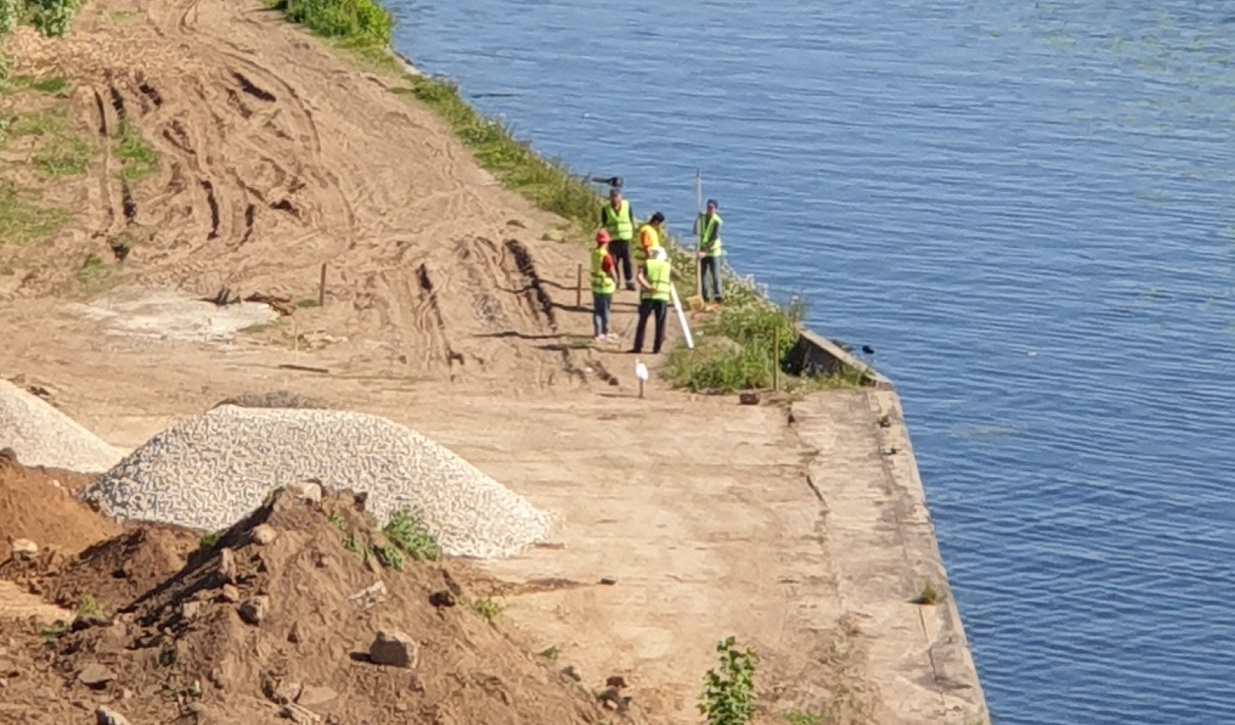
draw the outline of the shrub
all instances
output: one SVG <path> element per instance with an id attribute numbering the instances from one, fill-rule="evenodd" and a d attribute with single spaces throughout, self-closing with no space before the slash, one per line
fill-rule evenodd
<path id="1" fill-rule="evenodd" d="M 275 7 L 283 11 L 289 20 L 304 25 L 318 35 L 343 41 L 347 44 L 360 47 L 376 45 L 386 47 L 392 38 L 393 17 L 373 0 L 281 0 Z"/>
<path id="2" fill-rule="evenodd" d="M 63 37 L 67 32 L 70 26 L 72 18 L 77 9 L 77 0 L 26 0 L 26 12 L 33 27 L 46 37 Z M 14 3 L 18 0 L 0 0 L 0 2 L 7 2 Z"/>
<path id="3" fill-rule="evenodd" d="M 697 331 L 697 346 L 693 351 L 683 346 L 675 347 L 669 356 L 665 374 L 671 384 L 698 392 L 723 393 L 745 389 L 771 387 L 774 367 L 780 366 L 797 337 L 797 327 L 804 314 L 805 306 L 796 300 L 783 308 L 764 300 L 753 300 L 745 304 L 723 307 L 706 320 Z"/>
<path id="4" fill-rule="evenodd" d="M 759 656 L 751 649 L 737 650 L 735 638 L 731 636 L 717 644 L 716 650 L 719 654 L 719 672 L 713 668 L 706 673 L 704 688 L 700 698 L 699 710 L 706 718 L 708 725 L 744 725 L 750 721 L 755 711 L 754 675 Z"/>

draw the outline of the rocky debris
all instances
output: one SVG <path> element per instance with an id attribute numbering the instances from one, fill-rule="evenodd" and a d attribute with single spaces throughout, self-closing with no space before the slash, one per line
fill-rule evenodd
<path id="1" fill-rule="evenodd" d="M 309 409 L 328 409 L 332 407 L 324 401 L 319 399 L 294 393 L 284 390 L 276 390 L 271 392 L 255 394 L 244 394 L 223 400 L 213 407 L 229 405 L 252 408 Z"/>
<path id="2" fill-rule="evenodd" d="M 760 397 L 757 393 L 749 392 L 743 392 L 739 394 L 739 402 L 743 405 L 758 405 L 760 401 Z"/>
<path id="3" fill-rule="evenodd" d="M 89 687 L 96 688 L 104 686 L 109 682 L 115 679 L 115 675 L 109 668 L 97 663 L 93 663 L 88 665 L 79 673 L 77 678 L 79 682 Z"/>
<path id="4" fill-rule="evenodd" d="M 232 584 L 224 584 L 221 588 L 220 595 L 224 602 L 237 603 L 241 601 L 241 594 L 238 588 Z"/>
<path id="5" fill-rule="evenodd" d="M 124 458 L 124 452 L 109 445 L 44 400 L 5 380 L 0 380 L 0 447 L 11 448 L 18 461 L 27 466 L 44 466 L 76 471 L 99 472 L 109 470 Z"/>
<path id="6" fill-rule="evenodd" d="M 277 538 L 278 533 L 274 528 L 267 524 L 262 524 L 255 527 L 250 533 L 251 540 L 259 545 L 269 545 Z"/>
<path id="7" fill-rule="evenodd" d="M 348 597 L 348 601 L 362 609 L 369 609 L 385 600 L 388 593 L 386 586 L 383 581 L 379 580 L 378 581 Z"/>
<path id="8" fill-rule="evenodd" d="M 448 591 L 443 590 L 432 593 L 429 598 L 429 603 L 438 608 L 447 607 L 453 607 L 457 603 L 454 595 Z"/>
<path id="9" fill-rule="evenodd" d="M 293 681 L 283 681 L 267 680 L 264 684 L 263 689 L 269 699 L 278 704 L 283 705 L 296 702 L 302 691 L 302 687 L 300 683 Z"/>
<path id="10" fill-rule="evenodd" d="M 239 607 L 238 612 L 241 618 L 247 623 L 255 626 L 259 625 L 267 616 L 269 609 L 269 597 L 262 595 L 258 595 L 243 602 Z"/>
<path id="11" fill-rule="evenodd" d="M 318 715 L 301 706 L 294 704 L 288 704 L 283 706 L 280 712 L 280 716 L 290 720 L 298 725 L 313 725 L 322 721 L 322 718 Z"/>
<path id="12" fill-rule="evenodd" d="M 328 687 L 316 686 L 305 686 L 300 692 L 296 699 L 296 703 L 302 706 L 311 707 L 321 705 L 337 698 L 338 694 L 336 691 Z"/>
<path id="13" fill-rule="evenodd" d="M 304 482 L 295 483 L 288 485 L 285 489 L 288 493 L 299 498 L 318 505 L 322 499 L 322 488 L 319 482 L 313 481 L 302 481 Z"/>
<path id="14" fill-rule="evenodd" d="M 223 582 L 235 584 L 237 580 L 236 566 L 234 554 L 230 548 L 225 548 L 220 551 L 220 556 L 217 570 L 218 576 Z"/>
<path id="15" fill-rule="evenodd" d="M 414 511 L 437 537 L 444 554 L 487 558 L 511 556 L 549 536 L 550 519 L 523 499 L 444 448 L 408 428 L 376 416 L 334 410 L 247 408 L 225 405 L 179 423 L 158 434 L 86 490 L 83 496 L 122 518 L 165 522 L 196 529 L 218 530 L 247 515 L 267 498 L 270 488 L 297 484 L 314 477 L 330 488 L 346 488 L 366 494 L 365 508 L 383 525 L 396 510 Z"/>
<path id="16" fill-rule="evenodd" d="M 95 710 L 96 720 L 96 725 L 131 725 L 130 721 L 125 717 L 119 713 L 105 706 L 100 706 Z"/>
<path id="17" fill-rule="evenodd" d="M 16 539 L 11 541 L 10 546 L 13 557 L 26 560 L 33 560 L 38 553 L 39 549 L 35 542 L 25 539 Z"/>
<path id="18" fill-rule="evenodd" d="M 302 642 L 304 638 L 301 627 L 299 622 L 294 622 L 289 630 L 287 637 L 287 641 L 294 644 L 297 644 Z"/>
<path id="19" fill-rule="evenodd" d="M 198 617 L 201 613 L 203 607 L 203 603 L 199 601 L 191 600 L 181 603 L 181 616 L 187 620 L 192 620 Z"/>
<path id="20" fill-rule="evenodd" d="M 415 666 L 418 652 L 416 643 L 408 636 L 396 631 L 383 630 L 378 632 L 369 649 L 370 660 L 373 664 L 406 668 L 411 668 Z"/>

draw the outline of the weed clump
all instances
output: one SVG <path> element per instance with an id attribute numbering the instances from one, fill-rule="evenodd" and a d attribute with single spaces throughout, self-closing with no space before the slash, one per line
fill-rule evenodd
<path id="1" fill-rule="evenodd" d="M 772 387 L 775 368 L 784 368 L 784 359 L 797 336 L 797 327 L 804 316 L 805 306 L 796 300 L 783 308 L 765 300 L 753 300 L 745 304 L 723 307 L 705 321 L 698 331 L 699 341 L 694 351 L 681 345 L 671 352 L 665 371 L 666 378 L 672 385 L 696 392 L 723 393 L 746 389 Z"/>
<path id="2" fill-rule="evenodd" d="M 918 596 L 913 599 L 913 603 L 921 605 L 935 605 L 943 598 L 931 582 L 926 582 L 923 586 Z"/>
<path id="3" fill-rule="evenodd" d="M 400 510 L 393 513 L 382 531 L 393 545 L 418 561 L 437 560 L 440 556 L 440 548 L 436 538 L 429 530 L 419 515 L 412 511 Z"/>

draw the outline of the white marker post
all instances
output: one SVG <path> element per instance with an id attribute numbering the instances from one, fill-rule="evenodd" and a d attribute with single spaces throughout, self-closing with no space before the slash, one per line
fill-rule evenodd
<path id="1" fill-rule="evenodd" d="M 688 349 L 693 349 L 693 338 L 677 293 L 675 284 L 671 283 L 671 291 L 672 301 L 677 314 L 678 320 L 682 329 Z"/>

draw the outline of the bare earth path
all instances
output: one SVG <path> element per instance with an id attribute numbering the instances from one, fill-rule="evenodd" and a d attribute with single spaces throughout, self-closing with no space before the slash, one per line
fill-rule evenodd
<path id="1" fill-rule="evenodd" d="M 47 383 L 64 411 L 114 445 L 132 449 L 169 424 L 237 394 L 286 389 L 394 419 L 433 437 L 560 519 L 556 545 L 488 566 L 509 621 L 595 685 L 611 673 L 626 676 L 639 703 L 672 722 L 699 722 L 694 705 L 716 641 L 730 634 L 759 651 L 764 723 L 791 709 L 817 714 L 830 723 L 969 723 L 982 709 L 962 635 L 947 628 L 950 603 L 926 609 L 907 602 L 925 580 L 943 582 L 911 458 L 882 455 L 889 445 L 908 451 L 894 394 L 841 390 L 786 407 L 737 405 L 735 398 L 695 399 L 653 386 L 647 401 L 633 397 L 629 356 L 578 344 L 591 328 L 588 311 L 574 307 L 575 266 L 586 259 L 584 246 L 540 241 L 559 222 L 494 184 L 431 113 L 391 92 L 388 79 L 352 68 L 326 47 L 255 5 L 233 0 L 88 3 L 63 44 L 18 32 L 8 45 L 26 73 L 69 76 L 72 117 L 105 148 L 87 175 L 46 188 L 45 200 L 77 211 L 67 231 L 36 247 L 1 251 L 17 273 L 0 276 L 0 375 Z M 331 269 L 326 307 L 301 310 L 260 332 L 236 332 L 235 314 L 192 301 L 226 288 L 302 300 L 315 297 L 319 264 Z M 108 135 L 131 123 L 161 154 L 159 173 L 140 181 L 123 181 Z M 106 285 L 82 290 L 72 272 L 88 253 L 107 260 Z M 618 329 L 630 327 L 630 295 L 618 297 Z M 110 250 L 122 240 L 131 251 L 120 264 Z"/>

